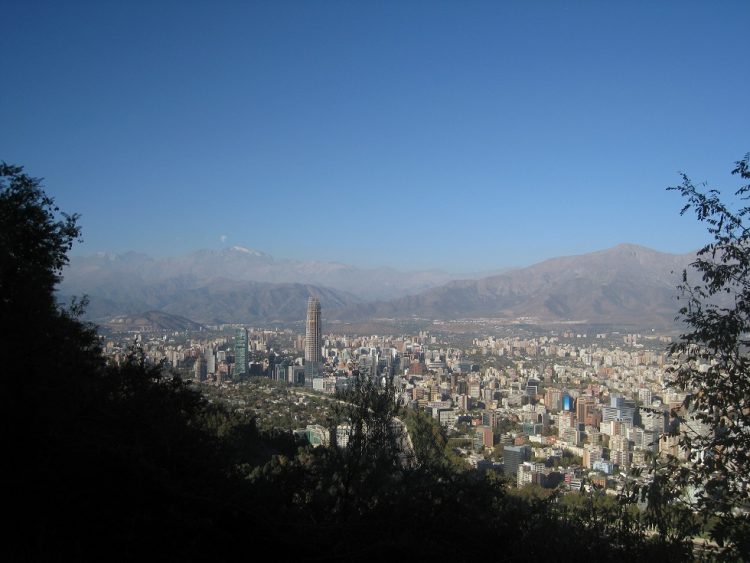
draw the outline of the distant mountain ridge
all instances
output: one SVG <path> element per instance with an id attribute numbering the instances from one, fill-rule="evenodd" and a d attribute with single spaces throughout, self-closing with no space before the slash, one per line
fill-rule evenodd
<path id="1" fill-rule="evenodd" d="M 372 304 L 362 304 L 338 314 L 344 318 L 385 318 L 408 315 L 430 318 L 450 319 L 472 317 L 530 318 L 545 322 L 572 321 L 592 323 L 667 326 L 672 324 L 678 310 L 677 289 L 681 274 L 695 258 L 695 253 L 678 255 L 663 253 L 645 247 L 629 244 L 622 244 L 612 248 L 583 255 L 553 258 L 531 266 L 476 280 L 457 280 L 413 296 Z"/>
<path id="2" fill-rule="evenodd" d="M 180 257 L 153 258 L 141 253 L 130 252 L 121 254 L 100 253 L 88 256 L 74 256 L 64 274 L 61 292 L 68 294 L 88 293 L 92 295 L 111 292 L 114 286 L 126 281 L 130 287 L 137 287 L 167 284 L 193 288 L 203 286 L 217 278 L 267 283 L 300 283 L 330 288 L 355 295 L 364 300 L 385 300 L 419 292 L 465 276 L 439 271 L 405 272 L 386 267 L 365 269 L 336 262 L 279 260 L 261 251 L 240 246 L 235 246 L 221 250 L 200 250 Z"/>
<path id="3" fill-rule="evenodd" d="M 446 280 L 438 285 L 442 272 L 431 278 L 427 273 L 394 272 L 391 287 L 403 293 L 398 298 L 374 300 L 378 295 L 393 293 L 387 287 L 372 294 L 366 293 L 392 271 L 387 269 L 364 270 L 338 263 L 279 261 L 260 251 L 236 247 L 220 251 L 200 251 L 178 258 L 154 259 L 142 254 L 102 255 L 73 259 L 59 290 L 60 295 L 90 295 L 89 318 L 98 318 L 156 310 L 207 323 L 227 322 L 294 321 L 304 319 L 306 299 L 312 294 L 320 299 L 325 318 L 358 321 L 376 318 L 403 318 L 412 316 L 441 319 L 481 317 L 527 318 L 541 322 L 572 321 L 595 323 L 670 326 L 679 308 L 676 289 L 681 273 L 695 258 L 695 254 L 668 254 L 632 244 L 622 244 L 609 249 L 576 256 L 553 258 L 528 267 L 478 279 Z M 337 288 L 316 281 L 328 279 L 336 281 Z M 357 287 L 356 294 L 341 287 Z M 415 291 L 421 284 L 428 286 L 420 292 Z M 247 279 L 254 275 L 264 281 Z"/>

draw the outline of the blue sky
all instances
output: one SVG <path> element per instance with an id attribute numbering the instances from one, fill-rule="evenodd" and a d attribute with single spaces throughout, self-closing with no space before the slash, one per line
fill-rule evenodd
<path id="1" fill-rule="evenodd" d="M 680 197 L 664 187 L 679 183 L 678 170 L 728 192 L 739 184 L 728 172 L 750 148 L 748 107 L 750 43 L 746 28 L 750 2 L 419 2 L 411 1 L 357 2 L 38 2 L 4 1 L 0 53 L 0 160 L 25 166 L 28 173 L 41 178 L 62 209 L 81 214 L 84 240 L 75 253 L 138 251 L 163 256 L 234 245 L 256 248 L 280 258 L 331 260 L 366 266 L 388 265 L 403 269 L 436 268 L 466 272 L 529 264 L 553 256 L 584 253 L 627 241 L 670 252 L 689 252 L 708 239 L 694 217 L 679 217 Z"/>

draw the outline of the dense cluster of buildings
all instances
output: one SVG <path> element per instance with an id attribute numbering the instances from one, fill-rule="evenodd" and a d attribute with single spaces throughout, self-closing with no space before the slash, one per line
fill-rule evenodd
<path id="1" fill-rule="evenodd" d="M 504 472 L 520 485 L 535 483 L 548 488 L 563 482 L 574 489 L 587 482 L 615 488 L 620 475 L 633 467 L 646 466 L 651 455 L 669 454 L 684 456 L 667 432 L 678 427 L 674 413 L 681 409 L 684 396 L 668 389 L 666 371 L 669 364 L 665 349 L 669 338 L 641 335 L 553 333 L 539 336 L 477 337 L 467 349 L 449 346 L 425 330 L 411 336 L 351 336 L 322 334 L 320 302 L 312 297 L 308 303 L 305 335 L 234 327 L 234 337 L 221 336 L 175 345 L 156 339 L 140 343 L 145 354 L 154 361 L 165 361 L 174 366 L 191 365 L 195 381 L 223 386 L 253 376 L 263 376 L 329 394 L 348 386 L 354 377 L 368 377 L 381 382 L 392 380 L 400 403 L 427 412 L 448 431 L 470 437 L 471 447 L 464 450 L 467 461 L 482 468 L 502 460 Z M 270 341 L 288 343 L 280 350 L 270 350 Z M 117 348 L 110 342 L 106 350 L 116 358 Z M 575 460 L 562 470 L 556 461 Z M 702 431 L 698 424 L 692 426 L 697 433 Z"/>

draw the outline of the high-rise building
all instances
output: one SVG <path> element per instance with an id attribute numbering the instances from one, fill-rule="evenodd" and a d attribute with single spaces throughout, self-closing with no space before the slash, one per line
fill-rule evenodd
<path id="1" fill-rule="evenodd" d="M 666 410 L 650 409 L 641 413 L 641 418 L 644 429 L 657 432 L 659 434 L 664 433 L 667 429 L 668 416 Z"/>
<path id="2" fill-rule="evenodd" d="M 511 481 L 511 483 L 517 483 L 517 478 L 518 468 L 524 461 L 528 461 L 531 456 L 531 449 L 530 445 L 512 446 L 505 445 L 503 451 L 504 473 Z"/>
<path id="3" fill-rule="evenodd" d="M 248 371 L 248 336 L 247 329 L 243 328 L 239 328 L 235 336 L 235 360 L 233 374 L 233 378 L 236 380 L 243 376 L 247 375 Z"/>
<path id="4" fill-rule="evenodd" d="M 306 325 L 305 352 L 305 361 L 321 362 L 322 358 L 321 354 L 322 344 L 321 317 L 321 307 L 318 299 L 313 297 L 308 298 Z"/>
<path id="5" fill-rule="evenodd" d="M 215 374 L 217 367 L 216 357 L 212 349 L 208 349 L 205 354 L 207 374 Z"/>
<path id="6" fill-rule="evenodd" d="M 202 355 L 201 355 L 196 358 L 194 366 L 194 379 L 198 382 L 202 382 L 206 380 L 207 376 L 207 366 L 206 361 Z"/>
<path id="7" fill-rule="evenodd" d="M 304 383 L 304 366 L 293 365 L 287 367 L 287 382 L 291 383 L 296 385 Z"/>
<path id="8" fill-rule="evenodd" d="M 574 411 L 575 399 L 570 395 L 566 392 L 564 392 L 561 397 L 562 403 L 562 411 Z"/>
<path id="9" fill-rule="evenodd" d="M 640 404 L 641 405 L 646 407 L 650 407 L 652 403 L 652 393 L 650 389 L 646 388 L 640 388 L 638 391 L 638 396 Z"/>
<path id="10" fill-rule="evenodd" d="M 474 446 L 476 450 L 480 450 L 484 448 L 492 449 L 494 440 L 492 428 L 488 426 L 478 426 L 476 430 L 474 441 Z"/>
<path id="11" fill-rule="evenodd" d="M 322 375 L 322 338 L 321 309 L 319 299 L 312 297 L 308 299 L 306 323 L 305 348 L 305 386 L 312 386 L 312 378 Z"/>
<path id="12" fill-rule="evenodd" d="M 592 397 L 588 396 L 579 396 L 576 401 L 576 418 L 578 422 L 581 422 L 587 425 L 598 426 L 599 420 L 599 413 L 596 400 Z"/>
<path id="13" fill-rule="evenodd" d="M 637 422 L 637 412 L 635 402 L 619 396 L 612 396 L 610 402 L 610 407 L 606 406 L 602 408 L 602 421 L 607 422 L 615 419 L 624 421 L 631 426 Z"/>
<path id="14" fill-rule="evenodd" d="M 584 450 L 582 458 L 582 463 L 584 467 L 589 468 L 593 468 L 594 463 L 603 460 L 603 449 L 601 445 L 594 445 L 591 444 L 584 446 Z"/>
<path id="15" fill-rule="evenodd" d="M 545 405 L 549 411 L 557 411 L 561 410 L 562 404 L 562 393 L 559 389 L 547 388 L 545 395 Z"/>

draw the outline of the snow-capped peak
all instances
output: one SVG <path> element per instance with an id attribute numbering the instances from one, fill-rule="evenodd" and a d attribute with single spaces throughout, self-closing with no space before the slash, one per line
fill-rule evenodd
<path id="1" fill-rule="evenodd" d="M 244 253 L 255 256 L 259 257 L 263 255 L 262 253 L 258 251 L 253 249 L 249 249 L 245 247 L 239 246 L 233 246 L 232 245 L 231 250 Z"/>

